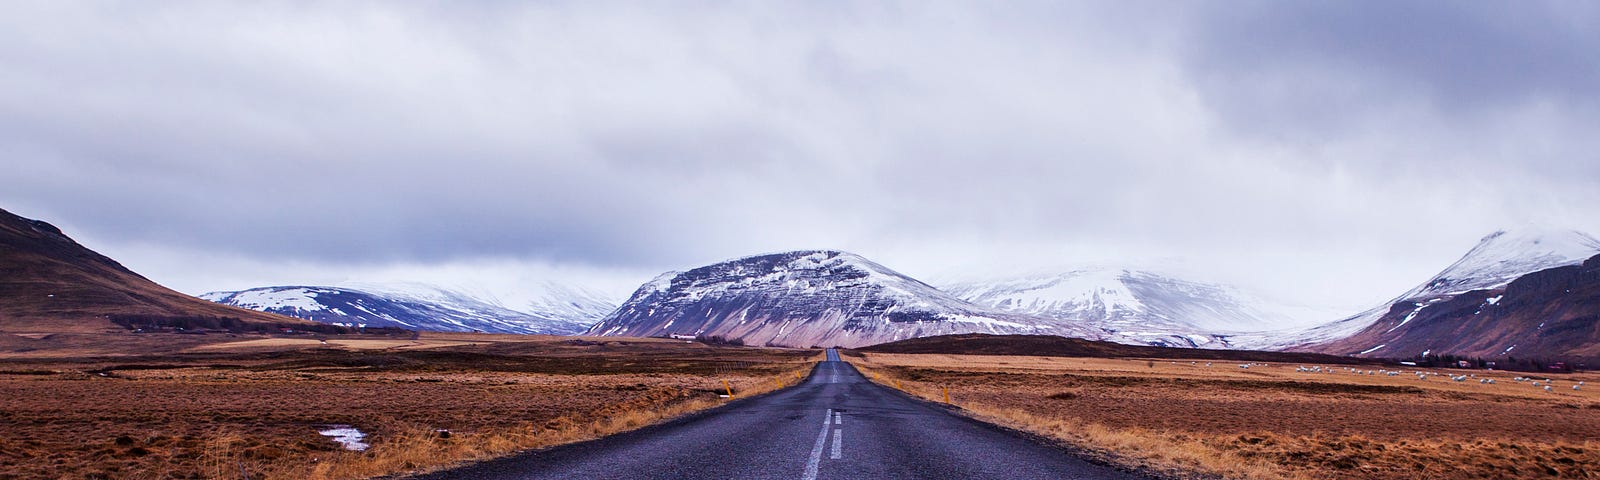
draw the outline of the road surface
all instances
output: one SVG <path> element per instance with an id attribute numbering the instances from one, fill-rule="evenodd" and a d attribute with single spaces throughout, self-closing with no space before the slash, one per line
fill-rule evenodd
<path id="1" fill-rule="evenodd" d="M 664 424 L 591 441 L 518 455 L 419 477 L 426 479 L 838 479 L 947 479 L 970 478 L 1003 479 L 1130 479 L 1143 477 L 1088 462 L 1015 433 L 952 414 L 941 407 L 919 401 L 894 390 L 871 383 L 831 349 L 804 383 L 769 395 L 733 402 L 723 407 Z"/>

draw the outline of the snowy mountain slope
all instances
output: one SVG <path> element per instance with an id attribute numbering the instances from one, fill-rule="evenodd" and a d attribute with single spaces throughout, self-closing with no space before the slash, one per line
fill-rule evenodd
<path id="1" fill-rule="evenodd" d="M 798 251 L 741 258 L 680 272 L 668 272 L 647 283 L 613 313 L 590 329 L 589 334 L 611 336 L 661 336 L 671 334 L 718 336 L 750 344 L 805 347 L 814 345 L 854 347 L 916 337 L 960 333 L 1027 333 L 1095 337 L 1094 332 L 1038 318 L 979 307 L 857 255 L 835 251 Z"/>
<path id="2" fill-rule="evenodd" d="M 1402 358 L 1431 354 L 1486 358 L 1514 356 L 1524 358 L 1589 361 L 1600 360 L 1600 279 L 1600 253 L 1580 264 L 1554 267 L 1520 276 L 1505 285 L 1433 297 L 1421 302 L 1410 301 L 1398 303 L 1371 325 L 1353 335 L 1307 348 L 1314 351 L 1379 357 Z"/>
<path id="3" fill-rule="evenodd" d="M 1478 244 L 1461 258 L 1427 281 L 1383 304 L 1344 319 L 1308 328 L 1254 333 L 1232 337 L 1233 343 L 1249 348 L 1321 351 L 1342 346 L 1322 347 L 1359 334 L 1382 321 L 1397 309 L 1404 310 L 1392 319 L 1398 325 L 1415 318 L 1426 310 L 1468 292 L 1502 289 L 1517 278 L 1539 271 L 1580 264 L 1600 251 L 1600 241 L 1584 233 L 1572 230 L 1525 228 L 1511 231 L 1501 230 L 1483 237 Z M 1366 354 L 1380 356 L 1389 354 L 1375 350 L 1362 349 Z"/>
<path id="4" fill-rule="evenodd" d="M 543 282 L 520 289 L 516 294 L 497 296 L 489 293 L 482 296 L 510 309 L 544 317 L 563 319 L 587 325 L 594 324 L 616 309 L 620 298 L 580 287 L 552 282 Z"/>
<path id="5" fill-rule="evenodd" d="M 1228 286 L 1188 281 L 1157 273 L 1119 268 L 1093 267 L 1073 270 L 1063 273 L 993 281 L 974 281 L 955 283 L 944 287 L 945 291 L 975 304 L 1009 312 L 1045 317 L 1078 324 L 1101 331 L 1105 339 L 1122 343 L 1207 348 L 1231 348 L 1227 335 L 1236 332 L 1278 329 L 1338 315 L 1328 310 L 1271 302 Z"/>
<path id="6" fill-rule="evenodd" d="M 515 284 L 516 288 L 502 287 L 496 291 L 474 286 L 451 284 L 447 286 L 416 282 L 345 282 L 336 286 L 393 297 L 427 301 L 446 302 L 463 297 L 500 308 L 541 318 L 561 320 L 587 326 L 597 322 L 616 308 L 617 299 L 578 286 L 563 284 L 553 281 L 522 281 Z"/>
<path id="7" fill-rule="evenodd" d="M 594 299 L 588 298 L 573 299 L 567 308 L 550 313 L 513 310 L 462 292 L 420 284 L 364 284 L 361 288 L 302 286 L 265 287 L 233 292 L 211 292 L 200 297 L 215 302 L 327 323 L 357 326 L 391 326 L 418 330 L 534 334 L 570 334 L 582 331 L 598 318 L 573 315 Z"/>
<path id="8" fill-rule="evenodd" d="M 1567 230 L 1524 229 L 1513 231 L 1498 231 L 1486 236 L 1462 258 L 1422 285 L 1405 294 L 1401 298 L 1429 297 L 1462 293 L 1473 290 L 1502 287 L 1517 278 L 1532 272 L 1562 266 L 1579 264 L 1589 257 L 1600 251 L 1600 241 L 1582 232 Z"/>

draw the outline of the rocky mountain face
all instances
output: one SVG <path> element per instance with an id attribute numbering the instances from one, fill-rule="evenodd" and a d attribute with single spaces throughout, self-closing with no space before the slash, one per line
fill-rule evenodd
<path id="1" fill-rule="evenodd" d="M 614 312 L 589 330 L 589 334 L 607 336 L 665 336 L 670 334 L 720 337 L 752 345 L 857 347 L 908 338 L 959 333 L 1046 334 L 1099 338 L 1094 331 L 1041 318 L 1006 312 L 975 305 L 854 254 L 836 251 L 798 251 L 742 258 L 680 272 L 669 272 L 642 286 Z"/>
<path id="2" fill-rule="evenodd" d="M 513 310 L 461 292 L 419 284 L 387 285 L 372 284 L 359 289 L 334 287 L 298 286 L 263 287 L 240 291 L 207 293 L 203 298 L 214 302 L 336 325 L 367 327 L 396 327 L 413 330 L 531 334 L 575 334 L 583 331 L 600 318 L 582 316 L 593 310 L 591 298 L 575 298 L 567 302 L 549 302 L 555 305 L 551 312 L 539 313 Z"/>
<path id="3" fill-rule="evenodd" d="M 1297 332 L 1277 332 L 1259 337 L 1259 345 L 1273 348 L 1380 357 L 1403 358 L 1427 353 L 1484 356 L 1516 354 L 1551 357 L 1585 354 L 1594 349 L 1595 337 L 1585 332 L 1584 319 L 1600 313 L 1584 295 L 1588 290 L 1583 270 L 1593 256 L 1600 253 L 1600 241 L 1580 232 L 1523 230 L 1490 234 L 1459 260 L 1434 277 L 1385 304 L 1349 318 Z"/>
<path id="4" fill-rule="evenodd" d="M 113 323 L 117 318 L 138 317 L 147 322 L 159 318 L 198 317 L 227 318 L 246 323 L 271 324 L 303 324 L 300 320 L 212 303 L 165 288 L 126 268 L 118 262 L 84 247 L 47 222 L 24 218 L 0 209 L 0 332 L 90 332 L 122 328 Z"/>
<path id="5" fill-rule="evenodd" d="M 1307 323 L 1307 319 L 1328 318 L 1337 314 L 1322 310 L 1268 301 L 1227 286 L 1189 281 L 1148 271 L 1101 267 L 1080 269 L 1054 275 L 1045 275 L 993 281 L 964 282 L 948 285 L 942 289 L 960 298 L 985 307 L 1079 325 L 1097 330 L 1104 339 L 1126 344 L 1200 348 L 1231 348 L 1228 335 L 1237 332 L 1272 330 Z"/>
<path id="6" fill-rule="evenodd" d="M 1600 254 L 1580 264 L 1550 268 L 1520 276 L 1504 285 L 1434 296 L 1418 297 L 1394 304 L 1370 326 L 1348 337 L 1308 347 L 1303 350 L 1352 355 L 1401 358 L 1428 354 L 1486 358 L 1520 357 L 1552 360 L 1573 359 L 1600 360 Z"/>

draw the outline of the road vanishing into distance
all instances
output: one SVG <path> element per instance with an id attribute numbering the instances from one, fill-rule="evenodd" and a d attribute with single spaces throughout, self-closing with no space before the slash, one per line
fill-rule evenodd
<path id="1" fill-rule="evenodd" d="M 873 384 L 831 349 L 804 383 L 764 396 L 735 401 L 725 406 L 666 423 L 590 441 L 521 454 L 418 477 L 425 479 L 848 479 L 1130 479 L 1143 477 L 1089 462 L 1019 434 L 950 413 L 944 407 L 917 400 L 895 390 Z"/>

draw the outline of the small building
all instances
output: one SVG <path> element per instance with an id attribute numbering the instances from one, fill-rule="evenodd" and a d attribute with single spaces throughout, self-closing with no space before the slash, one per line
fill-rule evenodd
<path id="1" fill-rule="evenodd" d="M 695 340 L 697 337 L 694 335 L 681 334 L 673 333 L 674 334 L 669 334 L 669 338 L 673 339 L 684 340 Z"/>

